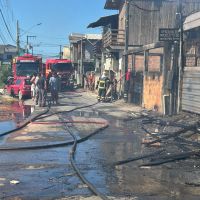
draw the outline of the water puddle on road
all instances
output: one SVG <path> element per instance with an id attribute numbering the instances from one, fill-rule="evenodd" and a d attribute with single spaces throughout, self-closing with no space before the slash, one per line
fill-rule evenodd
<path id="1" fill-rule="evenodd" d="M 23 104 L 25 103 L 16 101 L 9 104 L 0 104 L 0 134 L 5 133 L 3 132 L 11 130 L 17 127 L 18 123 L 22 122 L 25 119 L 30 116 L 30 114 L 34 111 L 34 107 L 29 105 L 25 105 Z"/>

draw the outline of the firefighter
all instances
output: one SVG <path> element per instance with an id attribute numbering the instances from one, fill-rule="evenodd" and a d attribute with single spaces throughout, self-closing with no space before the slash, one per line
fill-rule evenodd
<path id="1" fill-rule="evenodd" d="M 108 89 L 109 83 L 110 82 L 108 77 L 107 77 L 105 72 L 104 71 L 101 77 L 100 75 L 99 81 L 98 79 L 96 89 L 98 89 L 98 101 L 105 101 L 106 90 Z"/>

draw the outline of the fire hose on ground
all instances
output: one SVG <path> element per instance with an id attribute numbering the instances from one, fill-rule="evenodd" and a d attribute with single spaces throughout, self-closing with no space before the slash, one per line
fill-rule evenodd
<path id="1" fill-rule="evenodd" d="M 62 143 L 52 144 L 37 146 L 22 147 L 8 148 L 0 148 L 0 151 L 6 151 L 27 150 L 42 149 L 60 147 L 62 146 L 73 145 L 71 150 L 70 153 L 70 161 L 73 167 L 77 174 L 84 183 L 87 184 L 88 188 L 96 195 L 100 197 L 101 199 L 106 200 L 108 199 L 105 195 L 99 192 L 87 179 L 83 176 L 78 168 L 75 163 L 74 160 L 76 149 L 77 144 L 87 140 L 88 139 L 94 135 L 105 129 L 109 126 L 108 123 L 96 122 L 92 121 L 77 121 L 78 124 L 79 123 L 89 123 L 104 124 L 104 126 L 96 130 L 85 137 L 80 139 L 77 139 L 75 135 L 70 130 L 66 125 L 66 123 L 76 123 L 76 121 L 70 120 L 72 121 L 63 121 L 62 119 L 62 122 L 65 126 L 66 129 L 70 134 L 73 137 L 74 141 L 71 141 Z M 10 134 L 23 128 L 32 122 L 33 122 L 40 118 L 46 118 L 50 116 L 58 114 L 71 112 L 79 109 L 93 106 L 97 104 L 98 103 L 94 103 L 94 104 L 83 106 L 77 107 L 73 109 L 66 111 L 62 111 L 54 112 L 48 115 L 41 117 L 42 115 L 46 114 L 50 111 L 50 107 L 45 111 L 33 117 L 24 123 L 19 127 L 10 131 L 4 132 L 4 133 L 0 135 L 0 137 Z M 40 123 L 44 123 L 45 125 L 45 122 L 37 122 Z"/>

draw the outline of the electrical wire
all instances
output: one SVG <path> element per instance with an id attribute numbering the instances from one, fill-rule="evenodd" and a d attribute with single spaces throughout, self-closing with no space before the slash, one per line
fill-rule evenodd
<path id="1" fill-rule="evenodd" d="M 14 43 L 16 43 L 16 42 L 13 37 L 9 29 L 4 17 L 2 10 L 0 8 L 0 11 L 3 21 L 10 36 Z"/>
<path id="2" fill-rule="evenodd" d="M 7 20 L 7 23 L 11 31 L 12 29 L 12 32 L 15 32 L 16 30 L 15 24 L 10 22 L 12 21 L 10 20 L 13 19 L 13 13 L 11 9 L 9 0 L 4 0 L 4 8 L 5 12 L 4 12 L 6 16 Z M 12 20 L 13 23 L 15 21 L 13 20 Z M 3 8 L 2 6 L 2 10 L 3 12 Z M 11 17 L 10 15 L 11 13 Z"/>
<path id="3" fill-rule="evenodd" d="M 156 10 L 152 10 L 144 8 L 143 8 L 139 6 L 135 3 L 132 1 L 129 3 L 134 6 L 140 10 L 147 12 L 158 12 L 161 10 L 157 9 L 159 10 L 154 9 Z"/>
<path id="4" fill-rule="evenodd" d="M 5 37 L 2 33 L 0 29 L 0 37 L 4 45 L 6 45 L 7 41 Z"/>

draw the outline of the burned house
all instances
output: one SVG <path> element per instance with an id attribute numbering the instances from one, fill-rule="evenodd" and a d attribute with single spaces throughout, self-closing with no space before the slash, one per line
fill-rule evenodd
<path id="1" fill-rule="evenodd" d="M 181 32 L 184 18 L 194 12 L 200 10 L 200 2 L 192 0 L 187 1 L 187 2 L 174 0 L 170 1 L 162 0 L 113 0 L 106 0 L 105 8 L 119 10 L 119 14 L 118 25 L 122 25 L 124 28 L 125 36 L 122 54 L 118 58 L 123 60 L 122 65 L 122 74 L 125 74 L 129 68 L 132 73 L 128 94 L 128 101 L 135 104 L 151 110 L 155 110 L 161 113 L 168 114 L 172 114 L 176 113 L 180 110 L 182 103 L 182 76 L 182 72 L 184 56 L 183 52 L 180 54 L 183 42 Z M 162 29 L 168 31 L 173 30 L 178 38 L 159 38 Z"/>

